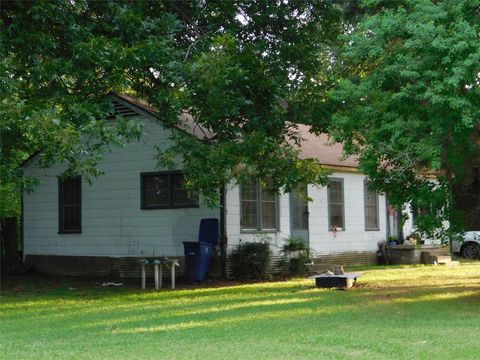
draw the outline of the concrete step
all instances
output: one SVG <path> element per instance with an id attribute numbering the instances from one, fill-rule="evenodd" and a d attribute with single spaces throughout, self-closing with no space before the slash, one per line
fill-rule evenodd
<path id="1" fill-rule="evenodd" d="M 435 256 L 446 256 L 450 255 L 450 250 L 449 246 L 441 246 L 435 245 L 437 246 L 421 246 L 420 248 L 422 252 L 424 251 L 430 253 L 430 255 Z"/>
<path id="2" fill-rule="evenodd" d="M 441 255 L 429 252 L 423 251 L 421 253 L 421 263 L 424 264 L 448 264 L 452 262 L 451 256 L 449 255 Z"/>
<path id="3" fill-rule="evenodd" d="M 447 264 L 452 262 L 451 256 L 439 255 L 435 255 L 437 256 L 432 256 L 432 261 L 433 259 L 434 263 L 441 264 Z"/>
<path id="4" fill-rule="evenodd" d="M 444 263 L 439 263 L 439 265 L 448 266 L 457 266 L 461 263 L 458 261 L 452 261 Z"/>

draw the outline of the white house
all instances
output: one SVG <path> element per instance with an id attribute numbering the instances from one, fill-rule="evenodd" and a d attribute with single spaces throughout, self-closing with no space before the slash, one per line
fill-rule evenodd
<path id="1" fill-rule="evenodd" d="M 39 179 L 39 184 L 32 193 L 25 193 L 23 199 L 24 258 L 42 271 L 67 274 L 106 275 L 113 273 L 127 276 L 138 271 L 138 258 L 164 256 L 183 258 L 183 241 L 197 241 L 201 218 L 221 218 L 221 210 L 208 208 L 200 198 L 190 198 L 184 188 L 180 159 L 178 171 L 156 168 L 154 146 L 169 147 L 171 130 L 165 129 L 152 108 L 130 97 L 119 95 L 113 98 L 115 108 L 126 116 L 134 116 L 144 123 L 144 135 L 139 142 L 133 142 L 122 148 L 115 148 L 105 155 L 99 168 L 106 173 L 91 184 L 80 178 L 60 181 L 59 176 L 65 168 L 60 164 L 46 169 L 38 166 L 35 156 L 24 165 L 25 175 Z M 307 239 L 317 258 L 339 258 L 352 263 L 374 263 L 378 242 L 397 232 L 396 217 L 389 207 L 384 195 L 368 189 L 365 176 L 357 170 L 355 159 L 340 160 L 342 150 L 340 145 L 327 145 L 328 137 L 309 134 L 307 126 L 301 125 L 299 129 L 303 135 L 302 156 L 318 158 L 325 167 L 332 169 L 330 187 L 309 186 L 304 190 L 313 201 L 307 203 L 296 193 L 276 195 L 266 190 L 253 178 L 250 184 L 225 188 L 225 215 L 224 224 L 229 254 L 241 241 L 255 241 L 268 237 L 274 250 L 279 250 L 286 239 L 293 236 L 300 236 Z"/>

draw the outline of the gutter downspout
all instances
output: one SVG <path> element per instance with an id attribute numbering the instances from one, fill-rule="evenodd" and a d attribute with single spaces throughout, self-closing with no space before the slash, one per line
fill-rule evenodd
<path id="1" fill-rule="evenodd" d="M 227 239 L 225 219 L 226 219 L 226 191 L 225 184 L 222 184 L 220 191 L 220 247 L 221 269 L 221 274 L 222 278 L 226 278 L 227 251 Z"/>
<path id="2" fill-rule="evenodd" d="M 385 198 L 386 216 L 386 236 L 385 240 L 387 244 L 389 242 L 390 232 L 390 215 L 389 210 L 390 206 L 387 193 L 386 195 L 385 193 Z"/>

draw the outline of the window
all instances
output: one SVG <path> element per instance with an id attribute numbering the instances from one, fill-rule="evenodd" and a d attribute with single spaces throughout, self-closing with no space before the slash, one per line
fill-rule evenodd
<path id="1" fill-rule="evenodd" d="M 81 233 L 81 177 L 72 177 L 74 178 L 59 179 L 59 233 Z"/>
<path id="2" fill-rule="evenodd" d="M 344 204 L 343 183 L 343 179 L 330 179 L 328 187 L 328 200 L 329 222 L 329 229 L 331 230 L 338 229 L 345 230 L 344 211 Z"/>
<path id="3" fill-rule="evenodd" d="M 308 230 L 308 201 L 306 200 L 308 195 L 307 190 L 307 186 L 299 188 L 294 189 L 291 193 L 290 200 L 290 216 L 292 220 L 291 224 L 293 229 L 299 229 Z"/>
<path id="4" fill-rule="evenodd" d="M 369 188 L 368 182 L 364 182 L 365 212 L 365 230 L 375 230 L 373 231 L 379 230 L 379 214 L 378 197 L 378 193 L 376 190 Z"/>
<path id="5" fill-rule="evenodd" d="M 183 173 L 177 171 L 175 172 L 167 172 L 145 173 L 141 173 L 141 209 L 181 208 L 198 207 L 198 196 L 189 195 L 185 187 L 185 181 Z"/>
<path id="6" fill-rule="evenodd" d="M 242 184 L 240 189 L 241 207 L 241 229 L 248 231 L 276 231 L 278 224 L 278 197 L 271 182 L 264 185 L 258 179 L 252 178 L 248 183 Z"/>

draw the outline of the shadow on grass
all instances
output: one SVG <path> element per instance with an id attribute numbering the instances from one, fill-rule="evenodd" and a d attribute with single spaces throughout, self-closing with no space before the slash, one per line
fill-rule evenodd
<path id="1" fill-rule="evenodd" d="M 433 291 L 421 291 L 422 296 L 414 300 L 399 296 L 404 293 L 402 289 L 388 301 L 376 301 L 373 296 L 368 297 L 367 301 L 358 301 L 354 298 L 349 301 L 344 298 L 340 301 L 332 301 L 332 291 L 324 292 L 322 296 L 300 297 L 289 297 L 281 299 L 261 299 L 246 301 L 236 304 L 232 302 L 220 302 L 215 305 L 198 307 L 171 312 L 167 311 L 150 312 L 136 311 L 119 319 L 108 318 L 88 324 L 78 325 L 78 328 L 87 328 L 101 330 L 108 326 L 110 330 L 116 333 L 125 334 L 189 330 L 190 329 L 229 326 L 250 323 L 253 327 L 255 323 L 267 321 L 293 322 L 307 319 L 311 320 L 316 319 L 319 323 L 335 317 L 341 319 L 346 316 L 355 319 L 376 315 L 393 316 L 403 316 L 402 312 L 406 311 L 409 315 L 416 314 L 424 317 L 423 321 L 429 321 L 440 316 L 444 319 L 457 319 L 460 315 L 480 316 L 480 312 L 477 305 L 480 300 L 480 294 L 468 292 L 451 294 L 447 297 L 442 297 L 444 289 L 440 289 Z M 421 317 L 416 317 L 415 321 L 421 321 Z M 473 305 L 465 308 L 465 303 Z"/>
<path id="2" fill-rule="evenodd" d="M 96 324 L 115 323 L 114 318 L 118 314 L 123 318 L 118 321 L 126 324 L 139 319 L 145 322 L 148 318 L 168 322 L 170 318 L 182 322 L 204 317 L 247 311 L 257 313 L 269 312 L 276 308 L 282 311 L 289 308 L 293 311 L 311 307 L 334 312 L 343 307 L 347 311 L 357 308 L 369 308 L 372 304 L 399 303 L 433 301 L 445 301 L 445 293 L 459 300 L 471 292 L 480 292 L 480 283 L 479 276 L 468 274 L 449 274 L 448 284 L 433 283 L 439 279 L 436 273 L 416 274 L 417 268 L 402 268 L 410 271 L 408 277 L 399 277 L 394 272 L 388 272 L 381 281 L 377 279 L 371 285 L 367 282 L 360 282 L 359 286 L 347 292 L 317 289 L 310 280 L 248 284 L 209 288 L 185 289 L 173 291 L 141 291 L 129 288 L 83 288 L 73 291 L 65 290 L 66 284 L 71 284 L 72 279 L 52 277 L 45 279 L 56 287 L 49 291 L 37 293 L 33 292 L 16 293 L 3 290 L 8 295 L 3 297 L 1 306 L 4 316 L 11 316 L 21 320 L 54 322 L 71 317 L 83 317 L 90 327 L 95 328 Z M 34 288 L 28 277 L 24 277 L 22 286 Z M 411 278 L 415 276 L 424 281 L 430 281 L 425 284 L 416 284 Z M 426 271 L 436 270 L 432 268 L 422 268 Z M 40 281 L 36 286 L 46 286 Z M 458 280 L 458 285 L 450 283 Z M 88 285 L 95 280 L 89 279 Z M 399 278 L 393 280 L 388 277 L 395 277 Z M 368 273 L 375 275 L 376 271 Z M 478 297 L 472 297 L 475 302 Z"/>
<path id="3" fill-rule="evenodd" d="M 16 320 L 39 323 L 49 327 L 62 322 L 62 329 L 80 333 L 86 330 L 103 333 L 107 331 L 121 334 L 151 332 L 180 331 L 191 329 L 229 326 L 261 321 L 295 321 L 314 318 L 319 320 L 334 317 L 387 314 L 398 315 L 399 310 L 430 312 L 429 308 L 441 311 L 444 316 L 453 318 L 466 309 L 464 305 L 475 304 L 474 308 L 469 306 L 467 310 L 469 315 L 479 316 L 480 287 L 459 285 L 432 286 L 431 284 L 419 285 L 379 287 L 359 287 L 348 292 L 321 289 L 302 283 L 284 282 L 195 290 L 181 290 L 174 292 L 121 293 L 115 292 L 106 293 L 100 298 L 83 298 L 74 293 L 67 297 L 55 300 L 49 296 L 31 304 L 20 301 L 2 306 L 4 314 L 10 312 Z"/>

